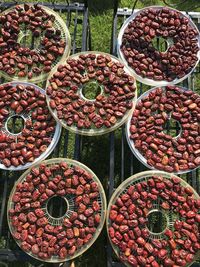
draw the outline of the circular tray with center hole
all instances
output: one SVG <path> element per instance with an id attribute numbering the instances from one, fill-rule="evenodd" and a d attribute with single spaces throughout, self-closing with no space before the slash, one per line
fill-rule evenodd
<path id="1" fill-rule="evenodd" d="M 33 69 L 33 67 L 38 67 L 42 69 L 50 64 L 43 64 L 44 61 L 39 62 L 38 60 L 33 60 L 34 63 L 31 67 L 30 63 L 28 66 L 25 62 L 21 62 L 26 65 L 25 66 L 26 75 L 20 76 L 17 74 L 20 70 L 24 72 L 24 69 L 19 69 L 17 66 L 18 61 L 13 65 L 13 69 L 17 70 L 15 74 L 10 74 L 5 71 L 1 69 L 0 72 L 3 77 L 8 80 L 31 81 L 29 82 L 38 83 L 46 80 L 49 73 L 54 66 L 60 62 L 64 60 L 69 56 L 71 47 L 71 39 L 69 31 L 65 23 L 58 13 L 51 9 L 45 6 L 37 5 L 37 6 L 41 7 L 43 11 L 49 15 L 54 18 L 51 28 L 55 30 L 60 31 L 61 42 L 66 42 L 60 55 L 53 52 L 48 52 L 50 56 L 54 56 L 55 58 L 50 65 L 51 69 L 47 71 L 43 71 L 40 73 L 33 73 L 32 77 L 28 77 L 28 72 L 31 72 Z M 27 47 L 31 49 L 31 52 L 36 53 L 33 55 L 39 56 L 43 56 L 42 52 L 46 47 L 42 44 L 42 40 L 46 37 L 45 36 L 46 29 L 41 29 L 41 27 L 35 27 L 41 30 L 39 36 L 34 36 L 32 31 L 29 27 L 29 22 L 18 25 L 20 29 L 19 33 L 13 38 L 16 39 L 17 37 L 17 43 L 23 47 Z M 19 13 L 18 9 L 21 8 L 25 12 L 29 15 L 29 10 L 25 11 L 25 5 L 31 8 L 36 5 L 30 4 L 17 5 L 10 8 L 4 11 L 0 14 L 0 18 L 6 14 L 14 12 Z M 9 52 L 12 59 L 16 60 L 16 58 L 22 55 L 18 52 L 19 48 L 13 49 Z M 33 59 L 29 52 L 25 56 L 27 60 Z M 49 60 L 46 54 L 44 57 L 45 62 Z M 0 55 L 4 55 L 3 50 Z M 49 36 L 50 40 L 53 38 Z"/>
<path id="2" fill-rule="evenodd" d="M 56 146 L 59 140 L 61 132 L 61 127 L 59 123 L 56 123 L 53 135 L 51 137 L 52 139 L 50 144 L 46 150 L 46 151 L 42 153 L 38 158 L 37 156 L 33 162 L 28 162 L 24 165 L 20 165 L 16 167 L 12 165 L 10 167 L 6 167 L 1 161 L 0 164 L 0 169 L 3 169 L 13 171 L 18 171 L 26 169 L 43 160 L 49 156 Z M 26 122 L 26 120 L 31 120 L 31 111 L 29 112 L 24 111 L 20 113 L 16 114 L 15 111 L 10 108 L 10 114 L 9 114 L 4 122 L 2 127 L 0 127 L 0 132 L 8 137 L 13 137 L 15 138 L 17 143 L 17 139 L 21 134 L 21 132 L 17 133 L 13 133 L 9 131 L 8 122 L 11 118 L 16 117 L 22 118 L 23 121 Z M 35 89 L 40 91 L 40 93 L 45 94 L 45 91 L 41 88 L 31 83 L 25 82 L 11 82 L 7 84 L 11 84 L 13 86 L 19 85 L 28 86 L 34 86 Z M 4 85 L 3 83 L 2 86 Z M 20 125 L 21 127 L 21 122 Z"/>
<path id="3" fill-rule="evenodd" d="M 78 168 L 82 171 L 88 173 L 91 178 L 87 184 L 94 182 L 98 185 L 98 197 L 94 198 L 94 201 L 98 202 L 100 209 L 93 213 L 99 214 L 100 218 L 99 223 L 95 226 L 96 230 L 91 239 L 87 242 L 77 249 L 73 255 L 68 255 L 64 258 L 59 258 L 59 255 L 54 255 L 47 259 L 42 259 L 36 255 L 31 252 L 31 250 L 26 253 L 35 258 L 39 260 L 47 262 L 56 263 L 67 261 L 79 256 L 83 254 L 95 241 L 99 235 L 103 227 L 105 221 L 106 211 L 107 206 L 105 193 L 103 187 L 101 183 L 97 177 L 88 167 L 81 163 L 77 161 L 69 159 L 59 158 L 47 160 L 33 167 L 38 170 L 41 164 L 46 167 L 50 168 L 49 167 L 65 163 L 68 165 L 67 169 Z M 70 218 L 72 214 L 78 210 L 75 200 L 77 195 L 65 193 L 67 194 L 60 196 L 66 204 L 66 210 L 63 215 L 58 216 L 54 216 L 54 214 L 50 214 L 51 207 L 49 207 L 47 202 L 57 195 L 56 193 L 50 197 L 46 200 L 41 203 L 41 208 L 44 212 L 44 217 L 48 220 L 48 224 L 55 227 L 59 226 L 63 226 L 63 221 Z M 7 217 L 9 228 L 13 236 L 15 234 L 16 230 L 15 226 L 12 225 L 12 217 L 9 212 L 9 211 L 15 207 L 15 202 L 12 200 L 15 193 L 19 184 L 23 184 L 26 180 L 27 176 L 30 174 L 32 169 L 28 169 L 18 180 L 15 184 L 10 194 L 8 202 L 7 213 Z M 66 176 L 64 176 L 64 172 L 66 169 L 61 169 L 61 166 L 60 169 L 54 170 L 48 179 L 50 181 L 57 175 L 62 175 L 63 179 L 61 180 L 66 181 Z M 73 227 L 77 227 L 73 223 L 71 227 L 64 227 L 62 231 L 69 229 L 73 229 Z M 24 211 L 23 212 L 27 214 L 30 211 L 34 211 L 35 207 Z M 21 240 L 14 239 L 21 248 Z M 92 203 L 90 198 L 90 202 L 86 207 L 92 207 L 93 201 Z M 85 222 L 83 228 L 89 226 Z M 35 186 L 34 190 L 39 188 Z M 37 229 L 40 228 L 36 224 Z M 57 235 L 52 233 L 52 235 L 57 236 Z M 67 178 L 70 178 L 70 174 Z M 80 173 L 79 177 L 82 175 Z M 74 187 L 72 185 L 70 188 Z"/>
<path id="4" fill-rule="evenodd" d="M 147 222 L 142 226 L 138 221 L 138 227 L 141 229 L 147 229 L 149 234 L 145 241 L 149 242 L 152 240 L 160 240 L 168 238 L 164 234 L 166 229 L 174 230 L 174 222 L 180 219 L 179 214 L 171 208 L 168 210 L 164 210 L 161 205 L 164 200 L 159 194 L 157 200 L 152 200 L 152 208 L 143 208 L 147 210 L 146 212 Z M 159 171 L 145 171 L 134 175 L 130 177 L 120 184 L 113 194 L 109 202 L 108 206 L 108 210 L 106 218 L 106 223 L 108 236 L 113 249 L 119 258 L 122 253 L 119 247 L 112 242 L 109 232 L 109 228 L 113 224 L 109 216 L 112 206 L 116 204 L 117 199 L 127 192 L 130 186 L 134 186 L 143 182 L 146 182 L 153 177 L 162 177 L 166 180 L 172 181 L 172 177 L 179 179 L 181 187 L 185 188 L 189 188 L 193 193 L 193 198 L 199 201 L 200 197 L 196 191 L 185 181 L 179 177 L 165 172 Z M 159 222 L 159 226 L 161 225 L 163 229 L 158 232 L 149 229 L 151 225 L 153 218 L 149 219 L 148 216 L 156 212 L 162 213 L 162 218 Z M 133 266 L 127 261 L 122 260 L 126 266 Z M 199 256 L 199 252 L 197 252 L 193 261 L 194 262 Z M 142 188 L 149 194 L 149 188 L 148 184 L 146 189 Z M 137 205 L 136 200 L 132 200 L 136 207 Z M 187 266 L 191 266 L 192 262 L 186 265 Z M 134 230 L 134 225 L 133 227 L 128 229 Z M 134 192 L 137 192 L 137 189 L 135 188 Z M 133 252 L 133 255 L 136 255 L 136 252 Z M 146 226 L 148 222 L 150 225 Z M 164 223 L 162 222 L 164 217 Z M 157 259 L 157 256 L 154 257 Z M 140 247 L 142 248 L 142 244 Z M 182 205 L 182 203 L 179 204 Z"/>
<path id="5" fill-rule="evenodd" d="M 117 45 L 117 50 L 119 58 L 128 66 L 132 69 L 135 77 L 139 82 L 149 85 L 154 86 L 163 86 L 171 84 L 175 84 L 179 83 L 188 77 L 194 70 L 198 64 L 200 57 L 200 50 L 198 51 L 196 57 L 197 55 L 198 60 L 197 60 L 195 65 L 185 76 L 180 78 L 176 78 L 172 81 L 169 82 L 165 80 L 158 81 L 145 77 L 143 77 L 137 74 L 134 69 L 130 66 L 129 65 L 122 51 L 121 50 L 122 41 L 124 33 L 124 32 L 128 26 L 136 17 L 140 15 L 140 13 L 144 11 L 149 9 L 162 10 L 163 8 L 164 7 L 156 6 L 149 6 L 138 11 L 133 14 L 128 18 L 125 21 L 121 28 L 118 36 Z M 179 12 L 180 16 L 189 19 L 189 25 L 199 33 L 197 26 L 194 23 L 189 16 L 189 15 L 183 13 L 177 10 L 167 7 L 170 10 L 174 11 Z M 173 41 L 169 38 L 167 38 L 166 42 L 167 42 L 168 47 L 167 50 L 173 43 Z M 198 46 L 200 49 L 200 34 L 198 34 L 197 41 Z"/>
<path id="6" fill-rule="evenodd" d="M 137 93 L 136 82 L 134 83 L 135 91 L 134 90 L 135 96 L 128 100 L 132 102 L 133 104 L 132 108 L 127 110 L 123 115 L 123 117 L 117 118 L 116 123 L 112 125 L 108 128 L 104 125 L 99 128 L 95 127 L 93 123 L 90 128 L 80 128 L 74 123 L 70 126 L 67 125 L 66 120 L 58 118 L 57 111 L 56 109 L 52 109 L 50 106 L 51 95 L 50 97 L 46 91 L 47 101 L 48 105 L 51 112 L 55 119 L 61 123 L 63 127 L 75 133 L 91 136 L 97 135 L 101 135 L 115 130 L 123 124 L 124 124 L 128 117 L 134 109 L 134 104 L 137 98 Z M 84 90 L 87 89 L 85 85 L 89 85 L 90 87 L 94 86 L 98 91 L 98 95 L 102 95 L 107 97 L 110 95 L 106 92 L 105 94 L 104 85 L 96 80 L 96 78 L 91 78 L 90 82 L 74 84 L 79 87 L 76 93 L 79 99 L 86 101 L 94 105 L 96 100 L 95 96 L 94 99 L 90 99 L 86 98 L 84 94 Z M 67 61 L 79 59 L 80 56 L 90 54 L 97 56 L 99 55 L 108 56 L 111 58 L 112 62 L 118 62 L 121 64 L 123 64 L 119 59 L 109 54 L 100 52 L 91 51 L 84 52 L 78 53 L 69 57 Z M 51 84 L 51 80 L 56 72 L 59 66 L 56 66 L 49 75 L 46 88 L 48 88 Z M 128 67 L 124 66 L 125 73 L 133 77 L 132 72 Z M 57 88 L 57 90 L 70 90 L 68 86 L 62 86 Z M 85 75 L 83 72 L 83 76 L 89 74 L 85 70 Z M 74 100 L 71 101 L 70 104 L 72 104 Z M 98 110 L 96 107 L 96 113 Z"/>
<path id="7" fill-rule="evenodd" d="M 135 147 L 134 142 L 135 141 L 130 138 L 131 134 L 130 129 L 132 116 L 133 114 L 128 118 L 128 120 L 126 126 L 126 137 L 130 148 L 135 157 L 144 165 L 148 168 L 151 169 L 157 169 L 147 163 L 147 158 Z M 152 92 L 156 90 L 159 87 L 155 87 L 147 91 L 140 96 L 137 100 L 135 107 L 137 107 L 137 104 L 141 102 L 142 100 Z M 198 168 L 198 165 L 196 168 L 184 170 L 180 170 L 176 172 L 175 170 L 172 172 L 179 174 L 181 174 L 189 172 Z M 178 122 L 180 130 L 179 134 L 175 137 L 172 139 L 176 139 L 180 137 L 181 137 L 182 132 L 182 128 L 180 123 L 177 121 L 175 122 Z M 168 114 L 168 118 L 170 121 L 171 117 L 171 112 L 169 112 Z M 178 87 L 181 88 L 184 92 L 185 90 L 187 91 L 189 89 L 182 87 Z M 163 93 L 167 92 L 166 91 L 165 87 L 162 87 Z"/>

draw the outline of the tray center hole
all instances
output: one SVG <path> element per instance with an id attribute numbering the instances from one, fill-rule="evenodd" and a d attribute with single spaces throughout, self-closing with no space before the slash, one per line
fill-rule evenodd
<path id="1" fill-rule="evenodd" d="M 100 94 L 102 94 L 102 89 L 100 85 L 96 82 L 89 82 L 85 84 L 84 84 L 81 90 L 81 93 L 84 99 L 85 98 L 87 100 L 91 100 L 95 101 L 96 97 Z"/>
<path id="2" fill-rule="evenodd" d="M 164 126 L 164 128 L 163 132 L 166 134 L 170 135 L 174 138 L 180 137 L 179 136 L 181 133 L 181 128 L 182 130 L 180 123 L 176 120 L 172 118 L 171 118 L 169 119 L 168 119 Z"/>
<path id="3" fill-rule="evenodd" d="M 153 210 L 151 211 L 150 211 L 147 217 L 148 221 L 147 223 L 147 227 L 151 233 L 155 234 L 159 234 L 163 232 L 167 227 L 167 218 L 163 211 L 157 210 Z"/>
<path id="4" fill-rule="evenodd" d="M 40 39 L 39 37 L 41 33 L 37 30 L 36 30 L 34 34 L 31 30 L 27 30 L 26 27 L 24 30 L 19 33 L 17 42 L 20 43 L 21 47 L 24 47 L 32 49 L 37 49 L 39 47 L 40 43 Z"/>
<path id="5" fill-rule="evenodd" d="M 21 133 L 24 128 L 25 122 L 23 117 L 19 115 L 16 115 L 9 117 L 6 122 L 6 127 L 8 131 L 12 134 L 17 134 Z"/>
<path id="6" fill-rule="evenodd" d="M 60 218 L 64 216 L 69 208 L 69 205 L 67 201 L 64 197 L 59 196 L 55 196 L 51 198 L 50 198 L 47 204 L 47 211 L 50 215 L 51 217 L 56 218 Z"/>
<path id="7" fill-rule="evenodd" d="M 167 39 L 160 37 L 154 37 L 152 40 L 152 44 L 155 49 L 160 52 L 164 52 L 163 53 L 167 51 L 170 45 Z"/>

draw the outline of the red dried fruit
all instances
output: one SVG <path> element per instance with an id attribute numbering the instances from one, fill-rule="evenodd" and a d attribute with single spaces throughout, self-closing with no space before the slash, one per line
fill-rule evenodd
<path id="1" fill-rule="evenodd" d="M 158 253 L 158 257 L 161 259 L 163 259 L 167 256 L 167 252 L 168 253 L 166 249 L 160 249 Z"/>
<path id="2" fill-rule="evenodd" d="M 144 239 L 142 237 L 138 237 L 136 241 L 139 245 L 144 246 L 145 246 L 145 242 L 146 243 Z"/>
<path id="3" fill-rule="evenodd" d="M 88 242 L 93 238 L 94 234 L 102 219 L 100 211 L 101 207 L 99 203 L 99 190 L 97 182 L 91 182 L 90 174 L 85 172 L 80 168 L 72 169 L 78 178 L 78 184 L 73 183 L 68 189 L 71 195 L 75 195 L 78 190 L 83 190 L 83 195 L 79 195 L 75 197 L 75 207 L 77 211 L 72 212 L 70 218 L 64 218 L 61 226 L 53 226 L 45 214 L 49 212 L 45 210 L 47 202 L 54 194 L 59 195 L 64 189 L 64 195 L 68 194 L 66 191 L 66 181 L 63 181 L 62 175 L 57 174 L 60 170 L 60 165 L 56 164 L 49 167 L 42 163 L 37 169 L 33 168 L 31 173 L 27 174 L 27 178 L 28 179 L 17 185 L 17 190 L 15 197 L 21 202 L 14 202 L 14 209 L 10 209 L 9 214 L 10 218 L 12 218 L 12 224 L 16 226 L 15 233 L 13 233 L 16 239 L 27 242 L 28 245 L 24 246 L 25 248 L 31 246 L 29 250 L 39 258 L 44 259 L 50 259 L 53 255 L 58 255 L 63 258 L 66 252 L 61 250 L 64 246 L 67 250 L 67 255 L 73 255 L 77 249 Z M 79 175 L 82 177 L 80 186 Z M 41 178 L 42 176 L 45 172 L 45 177 Z M 35 183 L 38 189 L 34 188 Z M 86 181 L 90 181 L 88 185 Z M 24 213 L 20 211 L 24 209 Z M 31 192 L 29 190 L 31 186 Z M 34 184 L 32 182 L 34 179 Z"/>
<path id="4" fill-rule="evenodd" d="M 120 233 L 123 233 L 121 234 L 128 232 L 129 228 L 127 225 L 121 225 L 119 228 Z"/>
<path id="5" fill-rule="evenodd" d="M 18 217 L 19 221 L 23 222 L 23 223 L 27 222 L 27 217 L 24 213 L 20 213 Z"/>
<path id="6" fill-rule="evenodd" d="M 67 229 L 66 232 L 66 236 L 69 240 L 70 239 L 74 237 L 74 233 L 72 229 Z"/>
<path id="7" fill-rule="evenodd" d="M 166 229 L 164 233 L 165 235 L 171 239 L 173 236 L 173 234 L 172 230 L 168 229 Z"/>
<path id="8" fill-rule="evenodd" d="M 69 219 L 71 223 L 72 222 L 75 221 L 78 217 L 78 216 L 77 212 L 73 212 L 70 217 Z"/>
<path id="9" fill-rule="evenodd" d="M 186 213 L 186 216 L 189 218 L 194 218 L 196 215 L 196 213 L 192 211 L 190 211 Z"/>
<path id="10" fill-rule="evenodd" d="M 43 217 L 41 219 L 40 217 L 37 221 L 37 224 L 40 228 L 40 226 L 44 226 L 48 224 L 48 222 L 47 218 Z"/>
<path id="11" fill-rule="evenodd" d="M 28 230 L 22 230 L 21 235 L 21 239 L 22 241 L 26 241 L 28 236 Z"/>
<path id="12" fill-rule="evenodd" d="M 39 251 L 39 246 L 36 244 L 34 244 L 31 248 L 31 252 L 36 255 L 38 254 L 40 250 Z"/>
<path id="13" fill-rule="evenodd" d="M 15 193 L 12 198 L 12 201 L 16 203 L 20 201 L 21 197 L 21 193 L 19 192 L 15 192 Z"/>
<path id="14" fill-rule="evenodd" d="M 76 65 L 77 70 L 88 71 L 88 76 L 84 78 L 79 74 L 75 72 L 75 77 L 73 77 L 73 84 L 68 81 L 63 81 L 63 75 L 67 80 L 71 78 L 64 67 L 65 66 L 59 68 L 52 78 L 51 84 L 48 88 L 51 106 L 58 110 L 57 113 L 58 118 L 64 118 L 66 124 L 70 127 L 73 123 L 78 128 L 89 129 L 94 126 L 96 129 L 105 127 L 110 129 L 111 124 L 115 124 L 123 115 L 127 109 L 131 109 L 132 105 L 131 99 L 135 96 L 134 92 L 135 90 L 134 79 L 125 73 L 124 67 L 121 63 L 113 65 L 112 58 L 109 62 L 104 59 L 104 62 L 92 66 L 88 65 L 87 61 L 93 61 L 94 59 L 80 58 L 82 55 L 77 59 L 67 61 L 69 67 L 74 69 L 74 65 Z M 114 85 L 119 84 L 119 86 L 109 100 L 106 95 L 110 93 L 108 86 L 103 86 L 105 93 L 105 95 L 100 94 L 96 98 L 93 102 L 83 100 L 77 92 L 78 87 L 87 82 L 94 79 L 98 79 L 98 83 L 103 84 L 106 76 L 109 80 L 109 83 Z M 72 90 L 67 90 L 67 98 L 62 99 L 62 95 L 56 93 L 58 80 L 61 87 L 69 86 Z M 63 104 L 70 103 L 70 97 L 72 104 L 68 104 L 68 113 L 71 113 L 70 120 L 64 113 Z M 121 88 L 124 81 L 127 85 L 123 85 L 128 89 L 124 90 Z M 124 104 L 118 107 L 117 102 L 121 104 L 122 100 Z M 115 111 L 111 110 L 113 106 L 117 107 Z M 77 110 L 77 114 L 73 114 L 73 109 Z M 97 55 L 93 54 L 96 59 L 97 60 Z M 81 60 L 82 64 L 76 61 Z M 62 79 L 58 75 L 59 72 Z"/>
<path id="15" fill-rule="evenodd" d="M 140 266 L 146 266 L 146 261 L 145 257 L 141 256 L 137 256 L 138 264 L 139 262 Z"/>
<path id="16" fill-rule="evenodd" d="M 180 230 L 182 228 L 183 222 L 182 222 L 178 220 L 176 220 L 174 224 L 174 227 L 176 230 Z"/>
<path id="17" fill-rule="evenodd" d="M 52 247 L 56 244 L 57 240 L 57 238 L 53 236 L 52 236 L 49 241 L 49 246 L 53 246 Z"/>
<path id="18" fill-rule="evenodd" d="M 61 259 L 65 259 L 67 256 L 67 249 L 64 247 L 62 247 L 59 252 L 59 256 Z"/>
<path id="19" fill-rule="evenodd" d="M 27 215 L 27 217 L 30 223 L 33 223 L 37 221 L 37 218 L 33 212 L 29 212 Z"/>
<path id="20" fill-rule="evenodd" d="M 90 217 L 94 212 L 92 208 L 87 208 L 89 209 L 86 209 L 84 213 L 86 217 Z"/>
<path id="21" fill-rule="evenodd" d="M 92 207 L 94 211 L 99 211 L 100 210 L 100 206 L 98 202 L 96 201 L 95 200 L 92 204 Z"/>
<path id="22" fill-rule="evenodd" d="M 137 261 L 136 257 L 135 257 L 132 255 L 131 254 L 128 258 L 128 262 L 133 266 L 137 266 L 138 265 L 138 261 Z"/>
<path id="23" fill-rule="evenodd" d="M 35 244 L 36 241 L 34 237 L 30 235 L 28 235 L 26 241 L 30 244 L 32 245 Z"/>
<path id="24" fill-rule="evenodd" d="M 71 228 L 72 226 L 72 224 L 68 218 L 65 218 L 63 221 L 63 225 L 68 228 Z"/>
<path id="25" fill-rule="evenodd" d="M 21 247 L 25 252 L 29 252 L 31 248 L 31 245 L 24 241 L 24 242 L 21 243 Z"/>
<path id="26" fill-rule="evenodd" d="M 196 214 L 195 219 L 196 222 L 199 223 L 200 223 L 200 214 Z"/>
<path id="27" fill-rule="evenodd" d="M 95 224 L 98 225 L 100 223 L 101 219 L 101 218 L 100 214 L 95 214 L 94 221 L 95 219 Z"/>
<path id="28" fill-rule="evenodd" d="M 162 208 L 166 210 L 169 210 L 170 208 L 170 206 L 168 202 L 163 202 L 161 205 Z"/>
<path id="29" fill-rule="evenodd" d="M 120 214 L 116 216 L 118 217 L 115 218 L 115 222 L 119 224 L 121 224 L 124 219 L 124 216 Z"/>
<path id="30" fill-rule="evenodd" d="M 172 250 L 176 248 L 177 244 L 176 244 L 175 240 L 171 239 L 167 242 L 169 242 L 170 247 Z"/>
<path id="31" fill-rule="evenodd" d="M 30 235 L 34 235 L 36 231 L 36 225 L 30 225 L 29 229 L 28 230 Z"/>
<path id="32" fill-rule="evenodd" d="M 109 214 L 109 216 L 110 220 L 115 221 L 116 218 L 118 214 L 116 210 L 111 210 Z M 122 218 L 122 220 L 123 220 L 123 219 Z"/>
<path id="33" fill-rule="evenodd" d="M 44 228 L 46 233 L 53 233 L 54 231 L 54 226 L 48 224 L 44 226 L 46 227 Z"/>
<path id="34" fill-rule="evenodd" d="M 152 245 L 151 244 L 147 242 L 145 245 L 145 249 L 151 254 L 152 253 L 154 249 Z"/>
<path id="35" fill-rule="evenodd" d="M 38 208 L 36 210 L 35 208 L 35 213 L 37 217 L 41 218 L 44 217 L 44 211 L 42 209 Z"/>
<path id="36" fill-rule="evenodd" d="M 151 264 L 152 267 L 159 267 L 160 266 L 158 262 L 157 261 L 153 261 Z"/>
<path id="37" fill-rule="evenodd" d="M 76 194 L 78 195 L 82 195 L 84 192 L 84 187 L 81 185 L 79 185 L 76 190 Z"/>

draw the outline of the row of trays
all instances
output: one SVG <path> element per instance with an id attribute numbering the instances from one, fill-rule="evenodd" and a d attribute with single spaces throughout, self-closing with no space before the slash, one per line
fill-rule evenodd
<path id="1" fill-rule="evenodd" d="M 76 92 L 72 90 L 67 91 L 64 89 L 58 90 L 53 77 L 52 82 L 45 91 L 39 87 L 33 84 L 24 82 L 13 82 L 2 84 L 0 88 L 1 101 L 0 102 L 0 125 L 1 129 L 0 138 L 0 146 L 1 150 L 0 155 L 0 168 L 8 170 L 22 170 L 27 168 L 46 158 L 52 152 L 59 140 L 61 132 L 61 125 L 74 133 L 85 134 L 92 136 L 110 132 L 118 127 L 127 121 L 126 128 L 126 134 L 129 146 L 136 157 L 145 165 L 149 168 L 163 170 L 168 172 L 181 173 L 192 171 L 199 167 L 200 163 L 199 113 L 200 106 L 200 98 L 198 94 L 184 88 L 175 86 L 169 86 L 150 89 L 136 100 L 136 90 L 133 77 L 124 75 L 124 81 L 130 78 L 129 85 L 124 85 L 124 89 L 116 87 L 119 92 L 115 97 L 111 90 L 109 81 L 106 81 L 105 90 L 111 91 L 110 95 L 99 95 L 93 100 L 85 100 L 81 92 L 87 89 L 73 84 L 72 87 Z M 96 53 L 84 54 L 84 56 L 96 56 Z M 57 72 L 53 75 L 58 75 L 63 72 Z M 171 136 L 169 133 L 169 129 L 173 131 Z M 175 124 L 170 126 L 171 121 Z M 124 90 L 122 95 L 120 90 Z"/>
<path id="2" fill-rule="evenodd" d="M 136 174 L 125 180 L 114 192 L 107 207 L 104 189 L 96 175 L 87 167 L 79 162 L 73 160 L 59 158 L 44 161 L 29 169 L 18 179 L 11 192 L 8 203 L 8 223 L 12 234 L 18 245 L 27 253 L 36 259 L 48 262 L 61 262 L 75 258 L 85 252 L 95 241 L 101 232 L 106 218 L 107 232 L 113 248 L 120 260 L 128 266 L 188 266 L 199 257 L 199 248 L 200 198 L 192 187 L 179 177 L 165 172 L 155 171 L 148 171 Z M 61 208 L 55 203 L 63 200 L 61 212 L 55 216 L 50 206 L 54 205 L 54 210 Z"/>
<path id="3" fill-rule="evenodd" d="M 145 84 L 156 86 L 164 86 L 181 82 L 188 77 L 198 64 L 199 58 L 199 32 L 196 26 L 188 16 L 177 10 L 165 7 L 155 6 L 147 7 L 133 14 L 125 21 L 120 30 L 117 43 L 118 55 L 124 64 L 130 67 L 131 71 L 136 79 Z M 58 63 L 63 64 L 69 56 L 71 44 L 70 35 L 69 31 L 65 23 L 59 14 L 48 8 L 37 4 L 32 5 L 28 4 L 25 4 L 12 7 L 1 13 L 0 24 L 1 24 L 0 43 L 1 50 L 0 53 L 1 61 L 0 68 L 1 74 L 8 80 L 12 80 L 29 81 L 35 83 L 46 81 L 50 72 Z"/>

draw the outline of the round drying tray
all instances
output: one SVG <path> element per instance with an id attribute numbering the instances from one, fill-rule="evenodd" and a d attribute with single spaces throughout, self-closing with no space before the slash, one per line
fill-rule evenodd
<path id="1" fill-rule="evenodd" d="M 63 61 L 69 56 L 71 45 L 71 40 L 69 32 L 63 19 L 55 12 L 50 8 L 36 4 L 23 4 L 11 7 L 0 14 L 0 18 L 1 32 L 0 36 L 2 40 L 0 42 L 1 49 L 0 54 L 1 61 L 0 66 L 0 72 L 2 76 L 8 80 L 31 81 L 29 82 L 38 83 L 46 80 L 49 73 L 56 64 Z"/>
<path id="2" fill-rule="evenodd" d="M 155 86 L 162 86 L 179 83 L 188 77 L 193 71 L 199 62 L 200 54 L 199 48 L 200 46 L 200 37 L 198 29 L 189 16 L 177 10 L 168 7 L 150 6 L 132 14 L 124 23 L 119 32 L 117 47 L 119 58 L 128 66 L 133 70 L 135 78 L 139 81 L 145 84 Z M 180 48 L 184 50 L 184 45 L 187 49 L 189 55 L 185 56 L 186 51 L 180 53 Z M 172 20 L 168 19 L 171 12 L 172 14 Z M 160 40 L 160 50 L 158 50 L 159 38 Z M 170 27 L 165 26 L 169 21 L 170 23 Z M 159 31 L 159 24 L 163 28 Z M 192 45 L 193 47 L 193 53 L 190 51 Z M 174 26 L 171 23 L 174 23 L 178 25 Z M 189 41 L 193 43 L 184 43 Z M 151 19 L 154 24 L 150 23 Z M 141 44 L 143 48 L 139 48 Z M 131 29 L 129 34 L 129 28 Z M 162 19 L 162 14 L 164 19 Z"/>
<path id="3" fill-rule="evenodd" d="M 95 241 L 99 235 L 103 227 L 105 221 L 106 205 L 106 199 L 103 187 L 95 174 L 87 167 L 79 162 L 73 160 L 59 158 L 45 161 L 26 171 L 19 179 L 13 188 L 8 201 L 8 222 L 11 233 L 19 246 L 27 253 L 34 258 L 47 262 L 55 263 L 67 261 L 79 256 L 85 252 Z M 51 200 L 54 212 L 60 208 L 52 202 L 52 198 L 58 198 L 65 202 L 59 206 L 63 208 L 62 214 L 56 215 L 52 211 L 50 205 Z M 23 195 L 27 195 L 25 199 L 27 200 L 25 205 L 20 205 L 23 201 Z M 34 229 L 31 234 L 29 228 Z"/>
<path id="4" fill-rule="evenodd" d="M 172 260 L 171 265 L 175 264 L 178 266 L 189 266 L 199 257 L 198 246 L 193 244 L 198 241 L 198 229 L 199 217 L 197 218 L 200 208 L 200 197 L 192 187 L 183 180 L 173 174 L 159 171 L 145 171 L 132 176 L 127 179 L 116 189 L 109 202 L 107 216 L 107 229 L 110 241 L 113 249 L 119 258 L 124 262 L 126 266 L 146 266 L 150 260 L 153 266 L 167 266 L 166 260 Z M 187 259 L 186 265 L 179 265 L 180 253 L 178 258 L 174 256 L 173 251 L 176 247 L 177 251 L 186 250 L 186 256 L 181 256 L 182 262 Z M 187 227 L 192 228 L 189 232 Z M 180 235 L 177 239 L 175 234 Z M 193 246 L 193 253 L 191 252 Z M 187 254 L 194 254 L 189 256 Z"/>
<path id="5" fill-rule="evenodd" d="M 200 166 L 200 139 L 198 135 L 199 129 L 199 102 L 200 96 L 192 91 L 182 87 L 172 86 L 165 86 L 167 87 L 153 88 L 144 93 L 138 98 L 134 112 L 128 119 L 126 127 L 126 135 L 129 146 L 134 155 L 147 167 L 151 169 L 158 169 L 169 172 L 180 173 L 178 174 L 189 172 L 196 169 Z"/>
<path id="6" fill-rule="evenodd" d="M 75 133 L 92 136 L 104 134 L 113 131 L 122 125 L 127 119 L 131 112 L 134 108 L 134 104 L 137 96 L 136 83 L 131 71 L 126 67 L 115 57 L 105 53 L 97 52 L 84 52 L 73 55 L 69 57 L 65 64 L 55 67 L 52 71 L 48 79 L 46 92 L 48 105 L 51 112 L 55 119 L 60 122 L 62 126 Z"/>
<path id="7" fill-rule="evenodd" d="M 23 170 L 28 168 L 46 158 L 53 150 L 58 142 L 61 132 L 61 126 L 54 120 L 49 111 L 46 102 L 45 93 L 43 89 L 33 84 L 25 82 L 11 82 L 0 85 L 0 94 L 1 98 L 0 105 L 0 150 L 0 169 L 11 170 Z"/>

